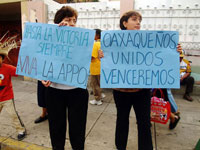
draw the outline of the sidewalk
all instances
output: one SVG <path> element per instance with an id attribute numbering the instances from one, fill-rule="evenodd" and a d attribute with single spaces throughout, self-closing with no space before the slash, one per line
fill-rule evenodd
<path id="1" fill-rule="evenodd" d="M 0 150 L 47 150 L 51 148 L 47 121 L 39 124 L 34 124 L 34 120 L 39 116 L 41 112 L 41 108 L 37 106 L 36 83 L 34 82 L 23 81 L 18 78 L 14 78 L 13 81 L 15 96 L 15 100 L 16 108 L 27 129 L 27 136 L 22 142 L 18 142 L 16 139 L 17 134 L 14 129 L 10 124 L 10 120 L 5 110 L 0 113 Z M 194 100 L 193 102 L 189 102 L 185 100 L 183 100 L 181 95 L 175 95 L 175 98 L 180 110 L 181 114 L 181 119 L 177 127 L 172 131 L 168 129 L 168 125 L 156 124 L 157 150 L 192 150 L 195 146 L 197 142 L 200 138 L 200 96 L 193 96 Z M 85 150 L 115 150 L 114 136 L 115 132 L 115 128 L 116 112 L 115 105 L 113 101 L 111 90 L 105 90 L 106 97 L 105 97 L 103 105 L 99 106 L 93 106 L 89 104 L 86 137 Z M 128 146 L 127 150 L 137 150 L 137 132 L 135 116 L 132 110 L 130 120 L 130 130 L 129 135 Z M 71 150 L 68 138 L 66 140 L 66 150 Z M 154 143 L 154 129 L 152 125 L 152 133 L 153 145 Z M 94 97 L 90 95 L 90 100 Z"/>

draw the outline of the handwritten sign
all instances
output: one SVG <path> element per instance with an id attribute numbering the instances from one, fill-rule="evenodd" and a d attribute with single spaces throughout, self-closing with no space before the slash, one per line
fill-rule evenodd
<path id="1" fill-rule="evenodd" d="M 84 29 L 64 26 L 59 28 L 57 25 L 44 24 L 36 23 L 26 23 L 26 26 L 18 59 L 17 70 L 17 74 L 26 76 L 42 80 L 49 80 L 53 82 L 74 86 L 82 88 L 86 88 L 89 73 L 89 69 L 91 61 L 91 56 L 94 40 L 95 32 L 94 30 Z"/>
<path id="2" fill-rule="evenodd" d="M 104 57 L 101 62 L 101 88 L 180 88 L 179 70 L 180 66 L 179 59 L 179 54 L 176 49 L 178 41 L 178 32 L 172 31 L 147 31 L 127 30 L 123 31 L 106 31 L 102 32 L 101 44 L 101 48 L 104 52 Z"/>

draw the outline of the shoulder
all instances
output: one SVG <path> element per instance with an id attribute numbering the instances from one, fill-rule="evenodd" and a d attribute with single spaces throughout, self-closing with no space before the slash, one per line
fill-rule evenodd
<path id="1" fill-rule="evenodd" d="M 17 67 L 7 64 L 3 64 L 2 67 L 8 70 L 15 70 L 16 68 Z"/>
<path id="2" fill-rule="evenodd" d="M 100 41 L 95 41 L 94 44 L 96 45 L 100 45 L 101 44 Z"/>
<path id="3" fill-rule="evenodd" d="M 17 68 L 15 66 L 7 64 L 3 64 L 7 66 L 5 67 L 12 68 Z"/>
<path id="4" fill-rule="evenodd" d="M 94 48 L 100 49 L 100 45 L 101 45 L 99 41 L 95 41 L 97 42 L 94 42 Z"/>

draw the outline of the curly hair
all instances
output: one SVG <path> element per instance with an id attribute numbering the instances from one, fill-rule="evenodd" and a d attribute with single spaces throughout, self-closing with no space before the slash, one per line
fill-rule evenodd
<path id="1" fill-rule="evenodd" d="M 130 17 L 134 16 L 139 17 L 142 22 L 142 17 L 140 13 L 136 11 L 132 10 L 133 11 L 129 11 L 125 13 L 124 13 L 120 19 L 120 27 L 122 30 L 126 30 L 126 28 L 123 24 L 124 20 L 126 23 Z"/>
<path id="2" fill-rule="evenodd" d="M 78 14 L 77 10 L 76 10 L 73 8 L 69 6 L 63 6 L 62 8 L 57 11 L 54 18 L 54 22 L 55 24 L 59 24 L 65 17 L 71 17 L 75 16 L 76 20 L 78 18 Z"/>

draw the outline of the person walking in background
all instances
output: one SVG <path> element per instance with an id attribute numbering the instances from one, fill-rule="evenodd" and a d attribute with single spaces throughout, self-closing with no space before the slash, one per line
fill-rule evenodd
<path id="1" fill-rule="evenodd" d="M 53 150 L 64 150 L 66 137 L 66 127 L 67 119 L 68 117 L 69 129 L 69 139 L 73 150 L 84 150 L 85 136 L 86 125 L 88 105 L 88 99 L 89 97 L 88 90 L 56 83 L 52 83 L 49 81 L 42 81 L 43 85 L 47 87 L 47 94 L 46 103 L 48 115 L 49 126 L 51 142 Z M 78 14 L 76 10 L 69 6 L 64 6 L 56 12 L 54 20 L 54 24 L 59 24 L 59 26 L 68 26 L 75 27 L 77 22 Z"/>
<path id="2" fill-rule="evenodd" d="M 42 114 L 33 122 L 37 124 L 38 123 L 40 123 L 48 119 L 47 111 L 46 107 L 46 103 L 45 99 L 46 95 L 46 90 L 47 88 L 43 85 L 41 81 L 38 80 L 37 89 L 37 94 L 38 106 L 41 107 L 42 107 Z"/>
<path id="3" fill-rule="evenodd" d="M 194 82 L 194 78 L 191 75 L 191 67 L 190 62 L 186 59 L 184 59 L 184 56 L 183 51 L 180 55 L 180 84 L 182 85 L 186 85 L 186 88 L 185 93 L 183 97 L 186 100 L 192 102 L 193 100 L 191 96 L 190 95 L 193 91 Z"/>
<path id="4" fill-rule="evenodd" d="M 95 99 L 94 100 L 90 100 L 89 103 L 93 105 L 102 105 L 102 98 L 106 97 L 105 96 L 102 92 L 101 94 L 100 81 L 100 67 L 101 63 L 99 58 L 98 51 L 100 51 L 100 46 L 101 30 L 99 29 L 95 29 L 96 31 L 95 40 L 92 53 L 92 56 L 90 68 L 90 77 L 91 81 L 90 84 L 92 88 L 93 94 Z"/>
<path id="5" fill-rule="evenodd" d="M 11 79 L 14 75 L 15 77 L 17 76 L 15 72 L 16 72 L 16 67 L 6 64 L 3 63 L 4 59 L 8 56 L 8 54 L 10 47 L 9 48 L 7 44 L 4 45 L 4 44 L 0 42 L 0 112 L 1 112 L 3 108 L 7 111 L 10 116 L 18 134 L 17 138 L 19 141 L 24 139 L 26 135 L 26 130 L 23 123 L 20 118 L 16 110 L 14 100 L 14 96 L 12 84 Z"/>

